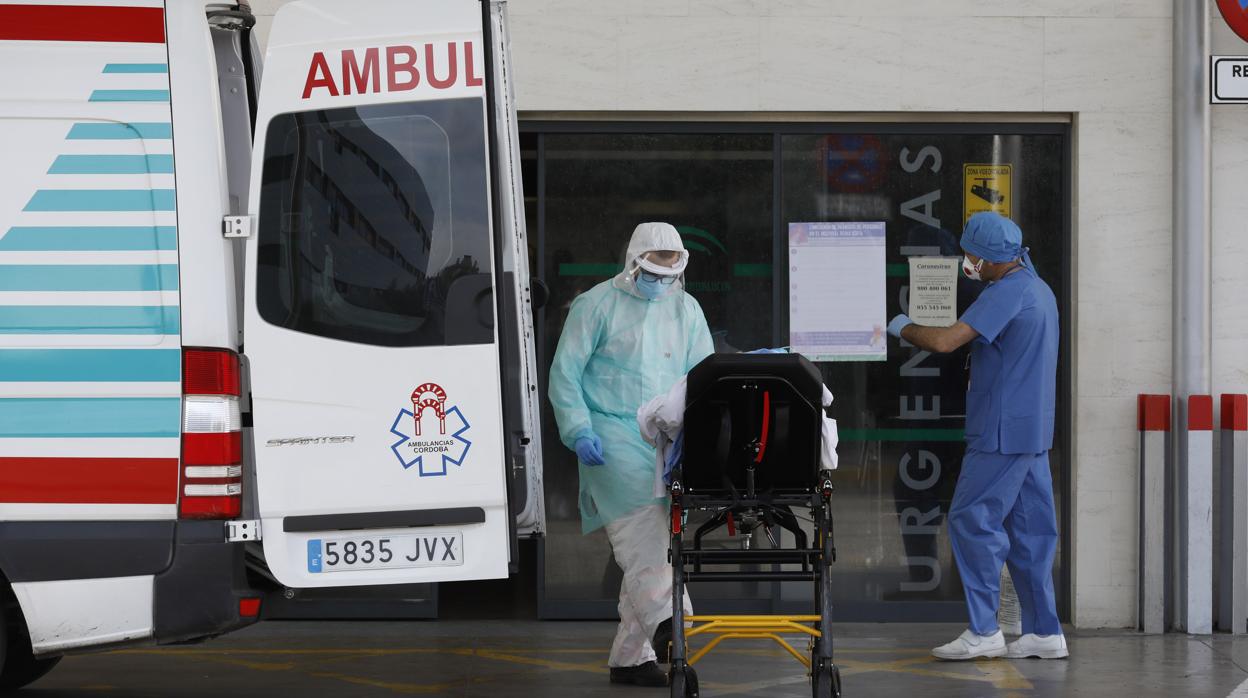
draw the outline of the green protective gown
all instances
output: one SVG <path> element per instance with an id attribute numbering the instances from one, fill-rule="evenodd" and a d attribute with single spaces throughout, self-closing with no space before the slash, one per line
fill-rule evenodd
<path id="1" fill-rule="evenodd" d="M 697 301 L 675 283 L 672 291 L 655 300 L 647 300 L 630 290 L 626 274 L 598 285 L 573 300 L 551 368 L 548 391 L 563 444 L 572 450 L 577 439 L 591 431 L 601 437 L 605 464 L 597 467 L 580 464 L 579 505 L 585 534 L 644 506 L 665 501 L 653 497 L 655 452 L 640 436 L 636 413 L 646 401 L 664 392 L 714 350 L 706 319 Z"/>

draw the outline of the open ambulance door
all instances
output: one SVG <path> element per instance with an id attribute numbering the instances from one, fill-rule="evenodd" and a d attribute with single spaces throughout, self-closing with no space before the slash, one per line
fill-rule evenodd
<path id="1" fill-rule="evenodd" d="M 540 533 L 543 525 L 530 289 L 502 8 L 476 0 L 365 0 L 298 0 L 280 8 L 273 22 L 259 92 L 248 211 L 243 348 L 250 365 L 257 501 L 266 563 L 279 582 L 293 588 L 434 582 L 507 576 L 517 528 Z"/>

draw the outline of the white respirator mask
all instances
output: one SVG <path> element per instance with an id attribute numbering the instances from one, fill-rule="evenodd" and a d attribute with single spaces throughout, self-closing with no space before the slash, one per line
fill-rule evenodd
<path id="1" fill-rule="evenodd" d="M 964 255 L 962 266 L 963 273 L 969 280 L 982 281 L 981 272 L 984 262 L 982 258 L 977 264 L 972 264 L 967 256 Z"/>

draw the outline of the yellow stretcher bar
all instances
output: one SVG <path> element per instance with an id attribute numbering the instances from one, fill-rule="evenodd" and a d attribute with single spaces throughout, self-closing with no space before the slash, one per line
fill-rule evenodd
<path id="1" fill-rule="evenodd" d="M 778 644 L 809 669 L 810 659 L 791 645 L 780 633 L 795 633 L 804 634 L 813 639 L 821 637 L 821 631 L 807 624 L 819 622 L 821 617 L 817 615 L 691 615 L 684 619 L 694 625 L 685 632 L 687 638 L 702 635 L 714 636 L 706 645 L 697 650 L 688 660 L 689 665 L 695 664 L 726 639 L 770 639 Z"/>

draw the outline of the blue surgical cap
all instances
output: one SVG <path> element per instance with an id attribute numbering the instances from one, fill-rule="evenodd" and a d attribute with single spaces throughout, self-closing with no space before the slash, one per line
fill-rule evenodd
<path id="1" fill-rule="evenodd" d="M 1022 230 L 1011 220 L 995 212 L 979 212 L 970 217 L 961 236 L 960 245 L 963 250 L 993 263 L 1007 262 L 1024 256 L 1026 252 L 1022 245 Z"/>

